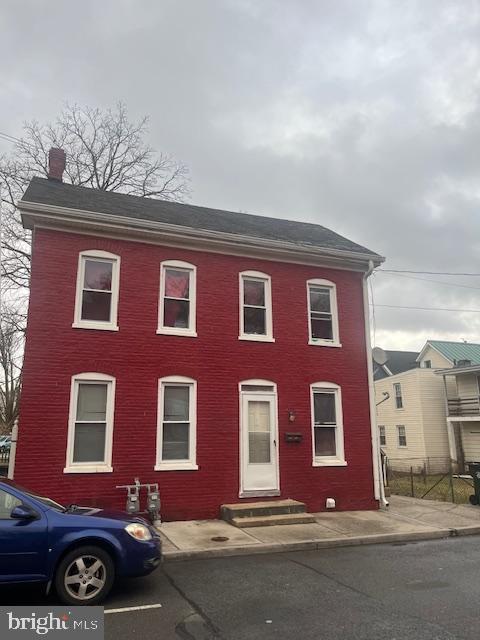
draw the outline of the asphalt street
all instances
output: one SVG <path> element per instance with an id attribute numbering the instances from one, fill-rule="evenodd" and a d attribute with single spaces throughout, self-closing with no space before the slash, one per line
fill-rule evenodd
<path id="1" fill-rule="evenodd" d="M 106 640 L 133 638 L 145 640 L 204 640 L 215 638 L 228 640 L 279 639 L 433 640 L 459 639 L 478 640 L 480 629 L 480 537 L 467 537 L 438 541 L 343 548 L 316 551 L 165 563 L 162 569 L 148 577 L 118 583 L 105 603 Z M 1 604 L 56 604 L 54 595 L 45 599 L 38 587 L 19 587 L 0 588 Z"/>

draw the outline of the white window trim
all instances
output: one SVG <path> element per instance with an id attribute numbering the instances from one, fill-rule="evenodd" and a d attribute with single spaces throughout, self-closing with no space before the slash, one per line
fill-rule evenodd
<path id="1" fill-rule="evenodd" d="M 379 440 L 380 446 L 386 447 L 387 445 L 386 425 L 378 425 L 379 436 Z M 382 444 L 381 440 L 382 436 L 382 429 L 383 431 L 383 435 L 385 442 Z"/>
<path id="2" fill-rule="evenodd" d="M 395 410 L 398 411 L 404 411 L 405 407 L 403 394 L 402 390 L 401 383 L 394 383 L 393 386 L 393 393 L 395 406 Z M 402 406 L 400 407 L 397 406 L 397 398 L 400 398 Z M 397 386 L 399 387 L 400 391 L 400 395 L 398 396 L 397 397 L 396 390 Z"/>
<path id="3" fill-rule="evenodd" d="M 256 271 L 244 271 L 239 273 L 239 340 L 263 342 L 275 342 L 273 335 L 273 320 L 272 305 L 271 278 L 268 274 Z M 250 278 L 265 281 L 265 304 L 266 314 L 265 318 L 266 326 L 266 335 L 250 334 L 245 334 L 244 329 L 244 278 Z"/>
<path id="4" fill-rule="evenodd" d="M 120 256 L 107 252 L 99 250 L 87 250 L 79 253 L 77 273 L 74 320 L 72 324 L 72 328 L 118 331 L 119 329 L 117 322 L 118 310 L 119 286 L 120 264 Z M 82 320 L 81 316 L 84 278 L 85 264 L 87 259 L 107 260 L 112 262 L 112 284 L 111 297 L 110 322 L 87 320 Z"/>
<path id="5" fill-rule="evenodd" d="M 184 336 L 187 337 L 197 337 L 196 326 L 196 266 L 188 262 L 173 260 L 162 261 L 160 268 L 160 289 L 158 309 L 158 317 L 157 334 Z M 185 270 L 190 272 L 189 289 L 189 322 L 190 326 L 187 328 L 169 327 L 163 325 L 164 311 L 165 277 L 165 273 L 167 268 Z"/>
<path id="6" fill-rule="evenodd" d="M 397 447 L 403 449 L 409 448 L 408 447 L 408 442 L 406 430 L 406 426 L 404 425 L 396 425 L 397 437 Z M 399 431 L 400 427 L 403 427 L 404 431 L 406 444 L 401 446 L 400 441 L 400 435 Z"/>
<path id="7" fill-rule="evenodd" d="M 328 382 L 319 382 L 310 384 L 311 421 L 312 457 L 312 466 L 347 466 L 344 451 L 344 439 L 343 416 L 341 390 L 340 386 L 334 383 Z M 337 456 L 315 456 L 315 424 L 314 401 L 314 391 L 331 391 L 335 392 L 336 429 L 336 436 Z"/>
<path id="8" fill-rule="evenodd" d="M 183 470 L 197 470 L 198 466 L 196 463 L 196 431 L 197 409 L 197 381 L 191 378 L 180 376 L 169 376 L 158 379 L 158 397 L 157 420 L 157 439 L 156 462 L 153 470 L 160 471 Z M 190 456 L 189 460 L 176 460 L 166 461 L 162 460 L 163 432 L 164 396 L 164 391 L 165 385 L 176 384 L 188 385 L 190 390 L 189 401 L 189 421 L 190 425 L 189 434 L 189 448 Z"/>
<path id="9" fill-rule="evenodd" d="M 113 431 L 114 421 L 115 387 L 116 381 L 114 377 L 104 374 L 90 372 L 92 373 L 82 373 L 73 375 L 71 381 L 70 403 L 66 458 L 66 465 L 64 469 L 64 473 L 100 473 L 113 471 L 112 462 Z M 106 429 L 105 438 L 105 459 L 104 463 L 79 462 L 73 462 L 73 453 L 79 382 L 96 383 L 107 383 Z"/>
<path id="10" fill-rule="evenodd" d="M 336 284 L 328 280 L 322 279 L 310 279 L 306 281 L 307 299 L 308 331 L 308 345 L 318 346 L 341 347 L 339 336 L 338 307 L 337 302 Z M 312 336 L 311 317 L 310 298 L 310 286 L 319 286 L 327 288 L 330 290 L 330 304 L 332 319 L 332 330 L 333 338 L 332 340 L 320 339 L 313 339 Z"/>

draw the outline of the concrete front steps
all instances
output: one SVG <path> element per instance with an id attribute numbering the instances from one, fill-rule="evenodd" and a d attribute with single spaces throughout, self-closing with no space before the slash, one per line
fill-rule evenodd
<path id="1" fill-rule="evenodd" d="M 304 503 L 290 499 L 280 500 L 246 503 L 225 504 L 221 506 L 221 515 L 222 519 L 237 527 L 242 528 L 277 525 L 315 523 L 315 518 L 312 514 L 306 513 L 306 508 Z"/>

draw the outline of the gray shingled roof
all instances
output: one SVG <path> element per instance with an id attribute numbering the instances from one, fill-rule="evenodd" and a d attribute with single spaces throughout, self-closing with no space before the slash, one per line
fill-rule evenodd
<path id="1" fill-rule="evenodd" d="M 388 359 L 385 365 L 381 366 L 374 362 L 374 380 L 384 379 L 390 375 L 386 370 L 385 367 L 394 375 L 417 368 L 420 365 L 415 361 L 419 354 L 418 352 L 402 351 L 394 351 L 390 350 L 386 352 Z"/>
<path id="2" fill-rule="evenodd" d="M 320 225 L 215 209 L 123 194 L 76 186 L 43 178 L 35 177 L 31 181 L 22 199 L 23 201 L 132 218 L 177 225 L 198 230 L 205 230 L 294 243 L 299 245 L 331 249 L 364 254 L 377 260 L 381 260 L 379 255 Z"/>

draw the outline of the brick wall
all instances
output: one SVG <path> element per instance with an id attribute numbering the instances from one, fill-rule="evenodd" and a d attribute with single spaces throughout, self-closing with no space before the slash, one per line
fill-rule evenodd
<path id="1" fill-rule="evenodd" d="M 162 514 L 165 519 L 217 518 L 220 504 L 239 501 L 239 415 L 238 382 L 257 377 L 277 383 L 279 414 L 279 445 L 281 496 L 304 500 L 311 511 L 323 510 L 326 496 L 334 496 L 340 510 L 375 508 L 373 485 L 363 310 L 362 275 L 358 273 L 201 252 L 40 229 L 35 231 L 31 291 L 16 469 L 16 481 L 62 501 L 124 508 L 125 494 L 114 486 L 132 482 L 136 475 L 143 482 L 159 482 L 162 501 Z M 113 445 L 113 474 L 64 474 L 71 375 L 83 372 L 107 373 L 117 378 Z M 181 374 L 198 380 L 197 437 L 197 471 L 155 471 L 158 377 Z M 118 332 L 72 329 L 78 252 L 90 249 L 101 249 L 121 256 Z M 183 260 L 197 265 L 197 338 L 156 335 L 160 262 L 169 259 Z M 320 381 L 336 382 L 342 389 L 347 467 L 329 468 L 311 466 L 312 453 L 309 384 Z M 272 275 L 274 343 L 238 341 L 238 272 L 253 269 Z M 327 278 L 337 284 L 341 349 L 307 345 L 306 279 Z M 304 440 L 299 444 L 284 442 L 285 431 L 301 432 Z M 288 409 L 294 409 L 297 417 L 294 426 L 288 422 Z"/>

